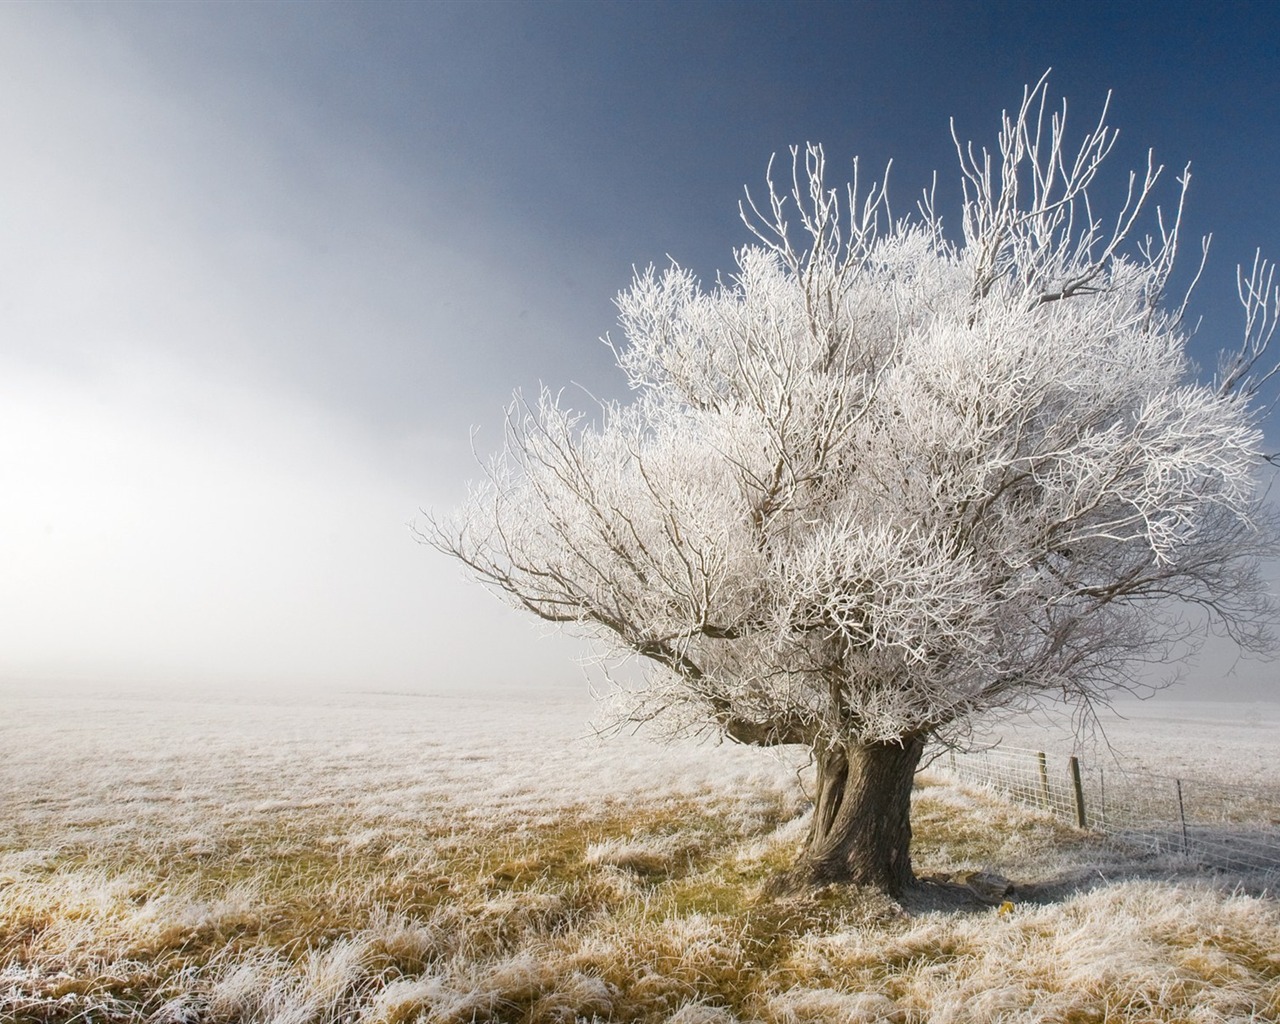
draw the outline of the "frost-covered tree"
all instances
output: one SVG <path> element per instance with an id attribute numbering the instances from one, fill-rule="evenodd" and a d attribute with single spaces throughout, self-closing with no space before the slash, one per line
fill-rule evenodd
<path id="1" fill-rule="evenodd" d="M 1273 544 L 1257 477 L 1264 460 L 1257 397 L 1277 296 L 1268 264 L 1241 278 L 1246 340 L 1207 382 L 1188 364 L 1183 308 L 1166 300 L 1188 175 L 1182 175 L 1174 214 L 1151 216 L 1152 236 L 1139 237 L 1136 227 L 1162 171 L 1151 162 L 1106 217 L 1089 189 L 1117 136 L 1104 122 L 1068 148 L 1065 110 L 1047 110 L 1043 80 L 1004 121 L 995 153 L 957 144 L 964 192 L 960 240 L 947 236 L 928 194 L 913 218 L 892 219 L 883 186 L 837 190 L 826 187 L 822 149 L 794 150 L 788 181 L 742 211 L 758 242 L 737 252 L 735 274 L 705 290 L 686 269 L 646 270 L 618 300 L 623 340 L 614 347 L 635 397 L 583 416 L 545 390 L 534 404 L 517 399 L 508 414 L 505 446 L 456 516 L 426 519 L 420 535 L 533 616 L 584 630 L 613 651 L 649 659 L 632 715 L 675 714 L 744 743 L 807 745 L 817 768 L 813 822 L 791 878 L 796 883 L 851 881 L 898 892 L 911 883 L 909 793 L 927 741 L 956 739 L 975 715 L 1025 707 L 1047 696 L 1088 705 L 1133 682 L 1140 666 L 1178 652 L 1197 608 L 1247 649 L 1266 649 L 1270 604 L 1257 562 Z"/>

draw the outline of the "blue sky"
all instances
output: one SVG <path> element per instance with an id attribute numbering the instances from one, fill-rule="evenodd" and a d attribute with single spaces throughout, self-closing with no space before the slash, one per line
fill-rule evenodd
<path id="1" fill-rule="evenodd" d="M 1234 264 L 1280 250 L 1280 21 L 1273 4 L 903 3 L 828 4 L 11 4 L 0 7 L 0 123 L 7 149 L 0 171 L 0 583 L 0 678 L 185 686 L 289 682 L 422 689 L 578 679 L 572 642 L 550 640 L 462 580 L 438 555 L 413 545 L 406 525 L 420 507 L 453 505 L 471 474 L 470 429 L 485 450 L 513 388 L 577 382 L 599 395 L 621 396 L 621 379 L 599 337 L 613 326 L 612 298 L 637 267 L 674 257 L 709 280 L 748 239 L 735 209 L 744 184 L 758 186 L 771 152 L 820 141 L 835 172 L 860 154 L 864 174 L 894 160 L 890 191 L 904 212 L 937 169 L 943 215 L 958 221 L 950 117 L 963 137 L 991 143 L 1000 116 L 1046 68 L 1081 128 L 1094 120 L 1109 88 L 1121 140 L 1111 161 L 1115 188 L 1152 147 L 1171 175 L 1192 163 L 1187 234 L 1215 236 L 1195 310 L 1207 318 L 1195 345 L 1200 359 L 1237 339 Z M 1227 690 L 1256 693 L 1260 670 L 1245 668 Z"/>

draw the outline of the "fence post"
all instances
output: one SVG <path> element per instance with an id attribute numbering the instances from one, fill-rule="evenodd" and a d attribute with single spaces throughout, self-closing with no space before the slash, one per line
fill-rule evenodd
<path id="1" fill-rule="evenodd" d="M 1105 778 L 1105 770 L 1100 766 L 1098 771 L 1100 813 L 1100 820 L 1105 831 L 1108 819 L 1107 814 Z"/>
<path id="2" fill-rule="evenodd" d="M 1181 779 L 1174 778 L 1177 796 L 1179 815 L 1181 825 L 1182 839 L 1182 851 L 1184 856 L 1189 856 L 1189 848 L 1187 826 L 1185 815 Z"/>
<path id="3" fill-rule="evenodd" d="M 1077 826 L 1082 829 L 1087 827 L 1087 822 L 1082 783 L 1078 758 L 1072 755 L 1069 760 L 1069 769 L 1074 798 Z"/>
<path id="4" fill-rule="evenodd" d="M 1039 780 L 1041 803 L 1046 810 L 1051 809 L 1050 800 L 1050 795 L 1046 754 L 1038 751 L 1037 755 L 1039 771 Z"/>

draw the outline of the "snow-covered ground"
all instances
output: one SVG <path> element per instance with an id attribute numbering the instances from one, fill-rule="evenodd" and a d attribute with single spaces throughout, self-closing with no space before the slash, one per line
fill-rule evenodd
<path id="1" fill-rule="evenodd" d="M 204 1019 L 293 1021 L 320 1024 L 526 1019 L 540 1024 L 592 1018 L 697 1024 L 819 1024 L 831 1020 L 1026 1022 L 1049 1020 L 1273 1020 L 1280 1014 L 1274 951 L 1280 947 L 1280 917 L 1272 898 L 1172 862 L 1131 859 L 1046 817 L 937 782 L 920 787 L 915 807 L 917 859 L 925 873 L 995 870 L 1021 885 L 1015 906 L 919 912 L 851 892 L 774 904 L 756 883 L 789 859 L 804 827 L 803 756 L 708 742 L 662 745 L 646 735 L 595 736 L 589 723 L 597 708 L 577 690 L 477 696 L 373 693 L 225 694 L 44 692 L 0 687 L 0 1019 L 113 1020 L 167 1024 Z M 1194 768 L 1235 780 L 1253 764 L 1275 770 L 1275 706 L 1141 704 L 1106 728 L 1119 756 L 1165 772 Z M 1058 729 L 1021 722 L 1018 743 L 1043 748 L 1073 741 Z"/>
<path id="2" fill-rule="evenodd" d="M 520 807 L 525 813 L 641 793 L 646 797 L 791 786 L 803 757 L 798 751 L 763 751 L 710 740 L 666 743 L 644 732 L 595 733 L 599 708 L 581 688 L 478 695 L 367 692 L 233 693 L 96 692 L 1 685 L 0 788 L 47 791 L 51 800 L 91 803 L 94 794 L 119 804 L 171 789 L 195 810 L 209 801 L 234 801 L 237 792 L 259 794 L 268 780 L 283 799 L 318 800 L 317 779 L 341 793 L 364 792 L 370 804 L 385 802 L 410 814 L 417 805 L 445 799 L 499 812 Z M 982 741 L 1081 757 L 1081 762 L 1233 784 L 1280 785 L 1280 703 L 1234 703 L 1157 699 L 1123 702 L 1100 713 L 1099 727 L 1077 734 L 1070 714 L 1056 710 L 995 722 L 978 731 Z"/>
<path id="3" fill-rule="evenodd" d="M 530 826 L 570 808 L 591 808 L 643 796 L 649 802 L 715 793 L 767 801 L 795 793 L 797 754 L 691 741 L 665 745 L 639 734 L 596 735 L 591 722 L 595 707 L 586 694 L 570 691 L 479 696 L 345 692 L 294 694 L 39 693 L 12 687 L 0 692 L 5 713 L 0 722 L 0 798 L 25 819 L 70 822 L 81 832 L 65 839 L 91 843 L 94 830 L 115 841 L 121 830 L 146 833 L 151 819 L 170 835 L 186 833 L 195 849 L 213 822 L 320 806 L 345 814 L 356 830 L 378 821 L 408 823 L 448 804 L 451 817 L 464 809 L 477 826 L 512 819 Z"/>
<path id="4" fill-rule="evenodd" d="M 978 731 L 984 742 L 1002 741 L 1003 745 L 1042 750 L 1059 758 L 1076 754 L 1084 765 L 1126 769 L 1225 784 L 1274 788 L 1280 785 L 1280 702 L 1219 702 L 1172 699 L 1160 694 L 1150 699 L 1117 701 L 1112 707 L 1098 710 L 1097 724 L 1078 729 L 1071 713 L 1056 709 L 994 723 Z"/>
<path id="5" fill-rule="evenodd" d="M 691 799 L 737 816 L 806 803 L 800 775 L 807 756 L 796 748 L 769 751 L 707 740 L 666 743 L 644 733 L 596 734 L 592 722 L 600 710 L 581 688 L 479 695 L 348 692 L 198 694 L 139 692 L 96 693 L 10 688 L 0 690 L 5 712 L 0 724 L 0 798 L 9 808 L 10 822 L 56 850 L 126 843 L 184 853 L 215 849 L 225 831 L 312 809 L 331 817 L 335 842 L 368 843 L 371 836 L 408 834 L 423 819 L 447 817 L 468 827 L 535 827 L 571 812 L 595 816 L 640 800 L 657 806 Z M 997 724 L 986 738 L 1008 746 L 1044 750 L 1060 764 L 1074 752 L 1087 768 L 1117 767 L 1275 791 L 1280 785 L 1280 704 L 1232 704 L 1158 700 L 1120 704 L 1101 719 L 1102 729 L 1082 738 L 1073 734 L 1069 714 L 1045 713 Z"/>

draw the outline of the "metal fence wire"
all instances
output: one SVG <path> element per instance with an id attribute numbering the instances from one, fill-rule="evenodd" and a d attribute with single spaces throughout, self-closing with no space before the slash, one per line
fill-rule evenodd
<path id="1" fill-rule="evenodd" d="M 1082 765 L 1076 758 L 1050 760 L 1043 751 L 1003 747 L 973 752 L 948 751 L 932 764 L 961 783 L 985 788 L 1028 807 L 1039 809 L 1075 826 L 1099 831 L 1114 842 L 1164 855 L 1178 855 L 1205 867 L 1239 873 L 1280 872 L 1280 787 L 1252 787 Z"/>

